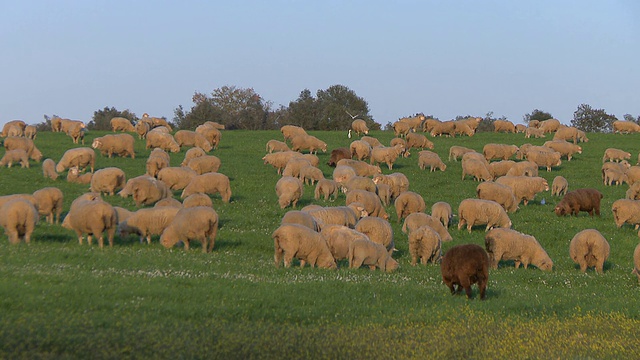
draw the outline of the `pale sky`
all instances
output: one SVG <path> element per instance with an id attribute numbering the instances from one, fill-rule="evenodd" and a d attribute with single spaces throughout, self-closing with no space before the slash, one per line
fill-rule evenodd
<path id="1" fill-rule="evenodd" d="M 313 93 L 337 83 L 349 87 L 368 102 L 372 117 L 382 125 L 421 111 L 447 121 L 458 115 L 484 116 L 489 111 L 521 124 L 523 115 L 537 108 L 548 112 L 568 125 L 578 105 L 585 103 L 621 118 L 625 113 L 640 116 L 640 2 L 636 0 L 514 1 L 312 1 L 290 0 L 249 1 L 0 1 L 0 124 L 16 118 L 33 124 L 42 122 L 44 114 L 90 121 L 94 111 L 109 106 L 173 119 L 173 110 L 180 105 L 189 110 L 194 91 L 208 93 L 224 85 L 253 89 L 276 107 L 294 101 L 305 87 Z"/>

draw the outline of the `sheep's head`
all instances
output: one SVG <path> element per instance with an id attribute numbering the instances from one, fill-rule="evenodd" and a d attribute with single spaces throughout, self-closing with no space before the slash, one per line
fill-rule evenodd
<path id="1" fill-rule="evenodd" d="M 93 149 L 97 149 L 101 147 L 102 145 L 102 143 L 100 139 L 94 139 L 94 141 L 93 141 L 91 146 Z"/>

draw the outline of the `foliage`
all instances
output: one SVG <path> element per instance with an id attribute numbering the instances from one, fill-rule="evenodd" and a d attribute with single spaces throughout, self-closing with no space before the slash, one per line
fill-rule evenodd
<path id="1" fill-rule="evenodd" d="M 120 111 L 113 107 L 105 107 L 104 109 L 95 111 L 94 112 L 92 119 L 87 125 L 88 130 L 111 130 L 110 122 L 112 118 L 117 117 L 121 117 L 129 119 L 134 125 L 139 120 L 137 116 L 129 110 Z"/>
<path id="2" fill-rule="evenodd" d="M 532 120 L 544 121 L 545 120 L 551 119 L 554 117 L 549 113 L 538 109 L 534 109 L 532 112 L 524 115 L 523 118 L 524 123 L 527 124 Z"/>
<path id="3" fill-rule="evenodd" d="M 608 114 L 602 109 L 593 109 L 589 104 L 581 104 L 574 113 L 574 117 L 571 121 L 571 125 L 585 132 L 604 132 L 608 133 L 612 131 L 613 122 L 618 119 L 613 115 Z"/>
<path id="4" fill-rule="evenodd" d="M 626 121 L 634 122 L 635 123 L 640 124 L 640 115 L 636 117 L 630 114 L 624 114 L 623 119 Z"/>
<path id="5" fill-rule="evenodd" d="M 36 129 L 37 132 L 50 131 L 52 130 L 51 121 L 52 118 L 55 118 L 60 116 L 53 114 L 55 115 L 49 116 L 45 114 L 43 115 L 44 121 L 35 125 Z"/>

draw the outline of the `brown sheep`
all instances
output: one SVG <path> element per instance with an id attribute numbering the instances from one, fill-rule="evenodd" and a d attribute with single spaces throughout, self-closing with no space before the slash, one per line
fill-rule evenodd
<path id="1" fill-rule="evenodd" d="M 281 210 L 290 205 L 294 207 L 298 204 L 297 203 L 302 197 L 304 193 L 304 189 L 302 181 L 300 179 L 290 176 L 284 176 L 278 180 L 275 187 L 276 193 Z"/>
<path id="2" fill-rule="evenodd" d="M 292 150 L 297 151 L 308 150 L 310 154 L 315 154 L 318 150 L 322 150 L 322 152 L 327 152 L 327 144 L 323 141 L 314 136 L 308 135 L 298 135 L 291 138 Z"/>
<path id="3" fill-rule="evenodd" d="M 441 263 L 441 272 L 443 281 L 453 294 L 459 293 L 464 288 L 468 299 L 472 297 L 471 285 L 477 282 L 481 300 L 485 299 L 489 270 L 489 259 L 485 250 L 478 245 L 472 244 L 456 245 L 450 249 L 445 253 Z"/>
<path id="4" fill-rule="evenodd" d="M 286 213 L 281 220 L 281 225 L 286 224 L 297 224 L 305 226 L 314 231 L 319 232 L 320 228 L 318 224 L 314 218 L 307 212 L 298 210 L 291 210 Z"/>
<path id="5" fill-rule="evenodd" d="M 630 160 L 631 156 L 631 154 L 630 153 L 619 149 L 613 148 L 607 148 L 604 153 L 602 161 L 603 163 L 607 161 L 612 161 L 619 162 L 623 160 Z"/>
<path id="6" fill-rule="evenodd" d="M 331 195 L 334 198 L 330 201 L 336 201 L 339 191 L 337 182 L 333 180 L 327 179 L 320 179 L 317 183 L 315 188 L 314 195 L 314 199 L 319 200 L 322 196 L 326 202 Z"/>
<path id="7" fill-rule="evenodd" d="M 219 218 L 217 213 L 213 208 L 204 206 L 179 209 L 172 222 L 163 231 L 160 238 L 160 243 L 166 248 L 171 248 L 180 241 L 183 242 L 185 251 L 189 250 L 191 240 L 198 240 L 202 245 L 202 253 L 213 252 L 219 224 Z"/>
<path id="8" fill-rule="evenodd" d="M 110 159 L 113 154 L 123 157 L 128 156 L 134 159 L 135 155 L 134 147 L 135 139 L 130 134 L 117 134 L 113 135 L 107 135 L 93 139 L 92 148 L 99 150 L 102 155 L 107 155 Z"/>
<path id="9" fill-rule="evenodd" d="M 53 180 L 56 180 L 59 176 L 55 169 L 56 165 L 54 161 L 53 160 L 48 158 L 43 161 L 42 165 L 43 175 L 45 178 L 49 178 Z"/>
<path id="10" fill-rule="evenodd" d="M 129 119 L 122 117 L 113 117 L 110 121 L 110 126 L 111 124 L 112 131 L 116 132 L 117 131 L 135 132 L 135 130 L 134 126 Z"/>
<path id="11" fill-rule="evenodd" d="M 494 182 L 489 181 L 479 184 L 476 188 L 476 194 L 479 199 L 496 201 L 499 204 L 508 212 L 515 213 L 518 209 L 519 200 L 515 196 L 512 189 L 509 186 Z"/>
<path id="12" fill-rule="evenodd" d="M 406 135 L 407 146 L 406 144 L 406 150 L 408 151 L 413 148 L 418 148 L 422 150 L 426 148 L 429 149 L 434 149 L 434 144 L 423 135 L 415 133 L 410 133 Z"/>
<path id="13" fill-rule="evenodd" d="M 485 236 L 485 245 L 490 261 L 492 268 L 497 269 L 498 263 L 502 260 L 514 260 L 516 269 L 522 264 L 526 270 L 529 264 L 531 264 L 544 271 L 551 271 L 553 266 L 553 262 L 547 253 L 533 236 L 524 234 L 511 229 L 497 228 L 489 231 Z"/>
<path id="14" fill-rule="evenodd" d="M 489 181 L 494 180 L 490 173 L 486 162 L 474 159 L 463 159 L 462 164 L 462 180 L 464 180 L 467 175 L 473 176 L 474 180 L 479 181 Z"/>
<path id="15" fill-rule="evenodd" d="M 393 173 L 388 175 L 378 174 L 373 177 L 373 180 L 376 185 L 380 184 L 384 184 L 390 186 L 390 199 L 394 199 L 401 193 L 409 190 L 409 181 L 405 174 L 399 173 Z"/>
<path id="16" fill-rule="evenodd" d="M 568 192 L 556 206 L 554 210 L 557 216 L 571 215 L 575 215 L 577 216 L 580 211 L 586 211 L 591 217 L 594 213 L 600 217 L 600 204 L 603 196 L 602 193 L 595 189 L 587 188 L 578 189 Z"/>
<path id="17" fill-rule="evenodd" d="M 359 136 L 362 134 L 368 134 L 369 130 L 369 129 L 366 123 L 363 119 L 356 119 L 352 121 L 351 125 L 351 129 Z"/>
<path id="18" fill-rule="evenodd" d="M 5 139 L 3 145 L 7 151 L 19 149 L 25 150 L 30 159 L 40 162 L 43 156 L 39 149 L 34 144 L 33 140 L 27 138 L 21 137 L 10 136 Z"/>
<path id="19" fill-rule="evenodd" d="M 398 268 L 398 262 L 394 259 L 391 256 L 385 247 L 381 244 L 375 243 L 369 240 L 359 239 L 354 241 L 350 244 L 348 254 L 349 268 L 356 269 L 362 266 L 369 266 L 372 270 L 378 267 L 381 271 L 392 272 Z"/>
<path id="20" fill-rule="evenodd" d="M 533 200 L 538 193 L 545 191 L 549 191 L 547 180 L 541 177 L 517 176 L 504 176 L 496 179 L 496 182 L 510 187 L 513 191 L 518 203 L 522 201 L 526 207 L 529 201 Z"/>
<path id="21" fill-rule="evenodd" d="M 628 223 L 634 225 L 636 230 L 640 225 L 640 201 L 636 200 L 626 199 L 620 199 L 615 201 L 612 205 L 612 211 L 615 224 L 619 229 L 624 223 Z"/>
<path id="22" fill-rule="evenodd" d="M 380 217 L 384 219 L 388 219 L 388 215 L 385 210 L 379 198 L 376 194 L 363 190 L 356 190 L 358 189 L 347 192 L 345 204 L 348 205 L 354 203 L 359 203 L 363 205 L 365 209 L 369 216 L 373 216 Z"/>
<path id="23" fill-rule="evenodd" d="M 450 147 L 449 152 L 449 156 L 448 158 L 450 162 L 453 159 L 455 162 L 465 154 L 471 152 L 475 152 L 475 150 L 461 146 L 457 146 L 455 145 Z"/>
<path id="24" fill-rule="evenodd" d="M 549 141 L 545 142 L 543 146 L 553 149 L 555 151 L 559 152 L 562 156 L 566 156 L 568 161 L 570 161 L 575 153 L 582 154 L 582 147 L 578 145 L 574 144 L 568 142 L 563 140 L 564 141 Z"/>
<path id="25" fill-rule="evenodd" d="M 10 169 L 14 163 L 20 163 L 22 168 L 29 168 L 29 161 L 28 156 L 25 150 L 21 149 L 17 149 L 13 150 L 7 150 L 3 156 L 0 160 L 0 167 L 5 165 Z"/>
<path id="26" fill-rule="evenodd" d="M 159 148 L 155 148 L 150 154 L 146 162 L 146 172 L 149 176 L 156 177 L 158 176 L 158 172 L 162 169 L 170 166 L 170 155 L 163 150 Z"/>
<path id="27" fill-rule="evenodd" d="M 610 245 L 598 230 L 594 229 L 586 229 L 577 233 L 572 239 L 570 243 L 570 256 L 572 260 L 580 266 L 580 270 L 584 273 L 588 267 L 594 267 L 597 273 L 603 273 L 604 263 L 608 258 L 610 251 Z"/>
<path id="28" fill-rule="evenodd" d="M 377 147 L 372 149 L 371 154 L 370 160 L 370 164 L 376 164 L 384 162 L 388 167 L 392 171 L 393 165 L 398 157 L 405 149 L 400 145 L 393 147 Z"/>
<path id="29" fill-rule="evenodd" d="M 434 203 L 431 208 L 431 216 L 434 218 L 439 220 L 444 226 L 447 230 L 450 224 L 453 217 L 452 207 L 446 202 L 440 201 Z"/>
<path id="30" fill-rule="evenodd" d="M 338 161 L 336 165 L 338 166 L 342 165 L 352 167 L 358 176 L 373 176 L 377 174 L 381 174 L 382 172 L 380 166 L 376 165 L 370 165 L 365 162 L 357 160 L 343 159 Z"/>
<path id="31" fill-rule="evenodd" d="M 419 153 L 418 164 L 419 167 L 422 171 L 428 167 L 430 168 L 430 173 L 436 170 L 445 171 L 447 166 L 443 163 L 438 154 L 430 151 L 425 150 Z"/>
<path id="32" fill-rule="evenodd" d="M 332 167 L 335 167 L 340 160 L 345 159 L 351 159 L 351 153 L 349 149 L 344 147 L 340 147 L 340 148 L 333 149 L 331 152 L 329 161 L 326 164 Z"/>
<path id="33" fill-rule="evenodd" d="M 370 144 L 363 140 L 356 140 L 350 143 L 350 149 L 351 157 L 360 160 L 364 160 L 370 158 L 371 154 L 372 148 Z"/>
<path id="34" fill-rule="evenodd" d="M 552 184 L 552 188 L 551 195 L 553 196 L 557 196 L 564 195 L 567 193 L 568 189 L 568 183 L 567 179 L 562 176 L 556 176 L 553 180 Z"/>
<path id="35" fill-rule="evenodd" d="M 276 267 L 279 267 L 282 261 L 285 267 L 290 267 L 294 257 L 299 259 L 301 269 L 308 262 L 312 268 L 317 265 L 320 268 L 336 269 L 337 266 L 325 239 L 321 234 L 310 229 L 302 225 L 294 224 L 283 224 L 273 232 L 272 237 L 274 241 L 274 259 Z"/>
<path id="36" fill-rule="evenodd" d="M 440 236 L 442 241 L 447 242 L 454 240 L 446 228 L 442 224 L 439 219 L 433 217 L 427 214 L 423 213 L 415 213 L 408 215 L 403 224 L 402 231 L 407 234 L 411 234 L 411 232 L 418 228 L 422 226 L 427 225 L 433 228 Z"/>
<path id="37" fill-rule="evenodd" d="M 2 226 L 11 244 L 19 244 L 21 236 L 24 239 L 25 243 L 29 244 L 34 229 L 38 221 L 38 211 L 34 205 L 29 201 L 24 199 L 17 198 L 6 202 L 0 206 L 0 226 Z"/>
<path id="38" fill-rule="evenodd" d="M 213 155 L 204 155 L 190 160 L 187 166 L 193 170 L 199 175 L 206 173 L 213 172 L 218 172 L 221 165 L 221 160 L 217 157 Z"/>
<path id="39" fill-rule="evenodd" d="M 181 190 L 185 188 L 189 183 L 192 179 L 198 175 L 195 171 L 190 168 L 186 167 L 165 167 L 160 170 L 157 175 L 157 179 L 162 181 L 172 190 Z"/>
<path id="40" fill-rule="evenodd" d="M 369 239 L 375 243 L 382 244 L 386 248 L 390 255 L 392 254 L 395 249 L 395 244 L 393 234 L 393 230 L 390 223 L 387 220 L 377 217 L 368 216 L 361 218 L 356 224 L 354 229 L 366 235 Z"/>
<path id="41" fill-rule="evenodd" d="M 78 169 L 83 169 L 87 167 L 90 167 L 92 173 L 94 172 L 95 162 L 95 153 L 92 148 L 84 147 L 77 148 L 73 148 L 66 151 L 65 152 L 60 160 L 57 164 L 55 168 L 56 172 L 60 173 L 69 168 L 74 166 L 80 168 Z"/>
<path id="42" fill-rule="evenodd" d="M 118 190 L 122 189 L 126 182 L 126 177 L 124 171 L 116 167 L 109 167 L 98 170 L 94 173 L 91 179 L 90 191 L 98 193 L 106 193 L 112 196 Z"/>
<path id="43" fill-rule="evenodd" d="M 516 145 L 497 144 L 491 143 L 484 145 L 483 150 L 483 154 L 488 161 L 493 159 L 497 159 L 506 160 L 513 156 L 519 149 Z"/>
<path id="44" fill-rule="evenodd" d="M 416 267 L 418 259 L 421 259 L 421 264 L 426 265 L 428 261 L 434 264 L 440 262 L 442 257 L 442 248 L 441 250 L 442 242 L 440 236 L 434 229 L 427 225 L 425 225 L 411 232 L 408 239 L 409 245 L 409 252 L 411 256 L 411 265 Z"/>
<path id="45" fill-rule="evenodd" d="M 486 225 L 486 231 L 487 231 L 495 227 L 503 227 L 510 228 L 512 223 L 503 207 L 494 201 L 478 199 L 464 199 L 460 204 L 458 208 L 458 216 L 459 220 L 458 227 L 459 231 L 466 224 L 468 232 L 470 233 L 473 226 L 478 225 Z"/>
<path id="46" fill-rule="evenodd" d="M 232 194 L 229 179 L 226 175 L 219 173 L 205 173 L 207 174 L 198 175 L 192 179 L 182 192 L 181 197 L 183 199 L 194 193 L 202 193 L 211 194 L 220 193 L 223 203 L 229 203 Z"/>
<path id="47" fill-rule="evenodd" d="M 424 200 L 420 194 L 410 191 L 405 191 L 400 194 L 395 200 L 394 205 L 396 211 L 398 223 L 409 215 L 413 213 L 417 213 L 422 212 L 426 209 L 426 205 Z"/>

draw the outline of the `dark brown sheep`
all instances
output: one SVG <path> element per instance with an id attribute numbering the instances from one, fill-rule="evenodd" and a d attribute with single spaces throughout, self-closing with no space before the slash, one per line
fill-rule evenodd
<path id="1" fill-rule="evenodd" d="M 589 215 L 593 216 L 595 210 L 596 215 L 600 216 L 600 204 L 603 196 L 602 193 L 595 189 L 589 188 L 583 188 L 568 192 L 556 206 L 554 210 L 557 216 L 571 215 L 575 215 L 577 216 L 580 211 L 585 211 L 589 213 Z"/>
<path id="2" fill-rule="evenodd" d="M 464 289 L 468 298 L 472 298 L 471 285 L 477 282 L 480 294 L 480 299 L 484 300 L 488 280 L 489 264 L 489 258 L 486 252 L 481 246 L 474 244 L 456 245 L 444 254 L 441 265 L 441 270 L 443 281 L 449 288 L 453 295 Z"/>
<path id="3" fill-rule="evenodd" d="M 340 147 L 340 148 L 333 149 L 331 152 L 329 161 L 326 164 L 332 167 L 335 167 L 338 161 L 342 159 L 351 159 L 351 153 L 350 149 L 344 147 Z"/>

